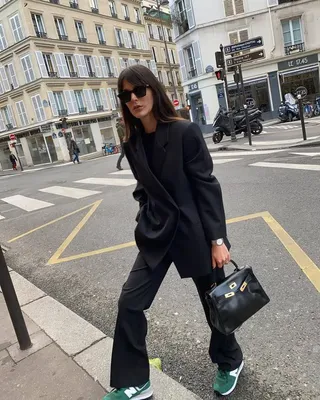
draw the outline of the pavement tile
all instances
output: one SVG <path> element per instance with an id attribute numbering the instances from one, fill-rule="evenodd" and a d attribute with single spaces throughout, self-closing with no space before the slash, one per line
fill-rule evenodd
<path id="1" fill-rule="evenodd" d="M 82 351 L 90 346 L 97 341 L 105 337 L 103 333 L 92 325 L 64 306 L 49 296 L 46 296 L 35 301 L 23 307 L 23 311 L 43 329 L 68 355 L 74 355 Z"/>
<path id="2" fill-rule="evenodd" d="M 22 306 L 35 300 L 46 295 L 45 293 L 34 285 L 19 274 L 15 272 L 11 272 L 11 276 L 13 284 L 15 288 L 20 305 Z"/>
<path id="3" fill-rule="evenodd" d="M 9 347 L 7 350 L 12 358 L 16 363 L 24 359 L 34 353 L 47 346 L 52 342 L 51 338 L 46 335 L 43 331 L 39 331 L 30 336 L 31 341 L 32 343 L 32 347 L 23 351 L 20 348 L 18 343 L 16 343 Z"/>
<path id="4" fill-rule="evenodd" d="M 5 366 L 10 368 L 11 367 L 14 365 L 14 362 L 7 351 L 8 350 L 4 350 L 0 351 L 0 369 L 1 371 L 1 366 Z"/>
<path id="5" fill-rule="evenodd" d="M 52 344 L 26 358 L 11 368 L 7 368 L 0 365 L 1 387 L 1 399 L 8 400 L 100 400 L 104 396 L 104 391 L 99 384 L 95 382 L 70 358 L 61 351 L 55 344 Z"/>
<path id="6" fill-rule="evenodd" d="M 6 304 L 4 300 L 3 295 L 0 295 L 0 319 L 1 323 L 0 336 L 0 350 L 4 349 L 8 347 L 17 342 L 17 338 L 10 318 Z M 31 335 L 36 332 L 40 330 L 39 326 L 32 321 L 28 316 L 24 315 L 25 322 L 29 333 Z"/>

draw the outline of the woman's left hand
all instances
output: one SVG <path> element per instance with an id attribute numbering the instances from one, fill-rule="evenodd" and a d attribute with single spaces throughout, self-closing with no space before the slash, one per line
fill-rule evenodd
<path id="1" fill-rule="evenodd" d="M 214 270 L 217 266 L 219 268 L 223 268 L 224 265 L 229 263 L 230 261 L 230 254 L 228 249 L 224 243 L 220 246 L 214 244 L 213 243 L 211 252 L 212 256 L 212 266 Z"/>

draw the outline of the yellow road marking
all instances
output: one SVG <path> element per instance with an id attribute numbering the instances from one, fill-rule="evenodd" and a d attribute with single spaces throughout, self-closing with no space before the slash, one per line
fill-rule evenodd
<path id="1" fill-rule="evenodd" d="M 64 241 L 48 262 L 49 266 L 51 264 L 55 264 L 61 255 L 73 240 L 96 210 L 99 206 L 103 200 L 99 200 L 94 203 L 89 211 Z"/>
<path id="2" fill-rule="evenodd" d="M 320 292 L 320 270 L 314 262 L 310 258 L 284 229 L 272 216 L 269 212 L 265 212 L 263 216 L 264 220 L 282 243 L 286 249 L 304 273 L 319 292 Z"/>
<path id="3" fill-rule="evenodd" d="M 18 236 L 9 240 L 8 243 L 11 243 L 15 241 L 33 233 L 39 230 L 58 222 L 68 217 L 78 213 L 86 209 L 91 207 L 95 204 L 98 202 L 96 202 L 91 204 L 90 204 L 72 212 L 62 216 L 49 222 L 42 225 L 29 231 Z M 100 205 L 100 202 L 103 200 L 100 200 L 99 203 Z"/>
<path id="4" fill-rule="evenodd" d="M 261 213 L 256 213 L 243 216 L 233 218 L 226 220 L 227 224 L 229 224 L 241 222 L 253 219 L 256 219 L 264 216 L 265 214 L 265 212 L 259 212 Z"/>

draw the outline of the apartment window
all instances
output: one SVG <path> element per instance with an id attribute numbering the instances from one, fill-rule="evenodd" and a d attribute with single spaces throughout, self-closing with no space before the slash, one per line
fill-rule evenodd
<path id="1" fill-rule="evenodd" d="M 152 40 L 154 37 L 153 28 L 151 24 L 148 24 L 147 26 L 148 28 L 149 36 Z"/>
<path id="2" fill-rule="evenodd" d="M 163 82 L 162 71 L 158 71 L 158 79 L 163 85 Z"/>
<path id="3" fill-rule="evenodd" d="M 83 95 L 82 91 L 74 91 L 75 96 L 78 107 L 79 113 L 86 113 L 87 111 L 87 109 L 86 109 L 83 97 Z"/>
<path id="4" fill-rule="evenodd" d="M 171 75 L 169 71 L 166 72 L 167 75 L 167 79 L 170 86 L 173 85 L 172 78 L 171 80 Z"/>
<path id="5" fill-rule="evenodd" d="M 226 17 L 227 17 L 239 14 L 244 13 L 244 4 L 243 0 L 224 0 L 225 13 Z"/>
<path id="6" fill-rule="evenodd" d="M 99 9 L 98 0 L 91 0 L 91 8 L 92 12 L 97 13 L 99 12 Z"/>
<path id="7" fill-rule="evenodd" d="M 25 108 L 23 101 L 20 101 L 16 103 L 17 114 L 18 114 L 20 120 L 21 126 L 25 126 L 29 124 L 29 123 Z"/>
<path id="8" fill-rule="evenodd" d="M 155 47 L 150 48 L 152 49 L 153 58 L 155 62 L 157 62 L 157 58 L 156 49 Z"/>
<path id="9" fill-rule="evenodd" d="M 20 20 L 18 13 L 16 15 L 10 18 L 10 21 L 13 34 L 14 37 L 16 42 L 21 41 L 24 37 Z"/>
<path id="10" fill-rule="evenodd" d="M 168 41 L 170 42 L 174 41 L 172 39 L 172 34 L 171 29 L 167 28 Z"/>
<path id="11" fill-rule="evenodd" d="M 58 35 L 59 39 L 62 40 L 68 40 L 68 38 L 65 26 L 64 19 L 62 18 L 55 17 L 54 20 Z"/>
<path id="12" fill-rule="evenodd" d="M 136 43 L 134 33 L 131 31 L 127 32 L 129 33 L 129 37 L 130 43 L 131 48 L 136 48 Z"/>
<path id="13" fill-rule="evenodd" d="M 94 89 L 93 92 L 94 99 L 97 110 L 98 111 L 103 111 L 104 108 L 103 107 L 101 96 L 100 90 L 98 89 Z"/>
<path id="14" fill-rule="evenodd" d="M 180 34 L 182 34 L 189 30 L 189 26 L 186 9 L 185 0 L 179 0 L 177 3 L 177 8 L 179 19 L 179 30 Z"/>
<path id="15" fill-rule="evenodd" d="M 7 48 L 8 46 L 4 31 L 3 25 L 1 23 L 0 25 L 0 51 L 1 51 Z"/>
<path id="16" fill-rule="evenodd" d="M 115 3 L 113 0 L 109 0 L 109 6 L 110 12 L 112 17 L 117 18 L 117 13 Z"/>
<path id="17" fill-rule="evenodd" d="M 5 90 L 12 90 L 18 87 L 19 85 L 14 67 L 13 63 L 12 63 L 5 65 L 4 68 L 5 73 L 3 74 L 6 76 L 2 76 L 2 81 Z"/>
<path id="18" fill-rule="evenodd" d="M 116 35 L 116 39 L 119 47 L 124 47 L 124 44 L 123 37 L 121 29 L 115 29 Z"/>
<path id="19" fill-rule="evenodd" d="M 43 18 L 41 14 L 33 14 L 33 13 L 31 14 L 34 27 L 37 37 L 47 37 L 44 26 Z"/>
<path id="20" fill-rule="evenodd" d="M 70 7 L 76 9 L 80 8 L 79 7 L 78 2 L 78 0 L 71 0 L 70 3 Z"/>
<path id="21" fill-rule="evenodd" d="M 59 91 L 55 92 L 53 92 L 54 99 L 58 110 L 58 114 L 61 115 L 66 115 L 67 113 L 67 112 L 64 99 L 63 92 Z"/>
<path id="22" fill-rule="evenodd" d="M 147 60 L 147 66 L 150 71 L 151 69 L 151 60 Z"/>
<path id="23" fill-rule="evenodd" d="M 92 65 L 92 57 L 90 56 L 84 56 L 86 67 L 90 78 L 91 77 L 95 77 L 95 73 Z"/>
<path id="24" fill-rule="evenodd" d="M 164 40 L 163 34 L 161 26 L 157 26 L 158 33 L 159 37 L 160 40 Z"/>
<path id="25" fill-rule="evenodd" d="M 127 58 L 123 58 L 122 60 L 123 64 L 123 69 L 130 67 L 129 66 L 129 60 Z"/>
<path id="26" fill-rule="evenodd" d="M 57 77 L 57 72 L 55 71 L 54 64 L 52 58 L 52 54 L 47 53 L 43 53 L 43 57 L 47 72 L 49 77 Z"/>
<path id="27" fill-rule="evenodd" d="M 112 94 L 114 102 L 115 102 L 116 108 L 119 108 L 120 106 L 119 100 L 118 98 L 118 94 L 116 89 L 110 89 L 112 90 Z"/>
<path id="28" fill-rule="evenodd" d="M 45 120 L 46 119 L 46 115 L 43 106 L 42 101 L 40 95 L 36 95 L 32 97 L 31 98 L 31 99 L 34 109 L 36 117 L 37 122 L 40 122 Z"/>
<path id="29" fill-rule="evenodd" d="M 106 43 L 103 27 L 100 25 L 96 25 L 96 31 L 99 43 L 102 44 L 106 44 Z"/>
<path id="30" fill-rule="evenodd" d="M 187 62 L 187 66 L 188 70 L 189 78 L 196 77 L 197 75 L 197 71 L 196 71 L 194 54 L 192 46 L 185 48 L 185 53 Z"/>
<path id="31" fill-rule="evenodd" d="M 231 44 L 235 44 L 240 42 L 248 40 L 249 36 L 248 31 L 247 29 L 243 30 L 242 30 L 229 33 L 229 40 Z"/>
<path id="32" fill-rule="evenodd" d="M 1 109 L 2 114 L 4 118 L 4 121 L 8 130 L 14 128 L 12 127 L 16 127 L 15 119 L 14 118 L 12 109 L 11 105 L 9 105 L 2 108 Z"/>
<path id="33" fill-rule="evenodd" d="M 75 65 L 74 59 L 72 55 L 65 55 L 65 57 L 68 69 L 71 78 L 72 77 L 78 77 L 78 74 L 76 70 Z"/>
<path id="34" fill-rule="evenodd" d="M 176 71 L 176 76 L 177 84 L 180 85 L 181 83 L 181 81 L 179 71 Z"/>
<path id="35" fill-rule="evenodd" d="M 304 47 L 302 31 L 301 18 L 298 18 L 281 21 L 283 33 L 284 43 L 286 54 L 290 54 L 290 51 L 297 50 L 304 51 Z"/>
<path id="36" fill-rule="evenodd" d="M 21 63 L 24 71 L 26 82 L 27 83 L 31 82 L 31 81 L 35 80 L 35 76 L 33 71 L 31 62 L 29 54 L 21 58 Z"/>
<path id="37" fill-rule="evenodd" d="M 134 8 L 135 16 L 136 23 L 141 24 L 141 19 L 140 10 L 138 8 Z"/>
<path id="38" fill-rule="evenodd" d="M 110 57 L 105 57 L 105 62 L 107 70 L 108 75 L 109 77 L 113 77 L 114 75 L 112 64 Z"/>
<path id="39" fill-rule="evenodd" d="M 171 60 L 173 64 L 176 64 L 175 55 L 175 53 L 173 49 L 170 49 L 171 56 Z"/>
<path id="40" fill-rule="evenodd" d="M 162 48 L 163 57 L 163 61 L 166 63 L 168 63 L 168 59 L 166 49 L 164 48 Z"/>
<path id="41" fill-rule="evenodd" d="M 79 21 L 75 21 L 75 25 L 79 41 L 79 42 L 83 42 L 86 43 L 87 41 L 86 36 L 85 38 L 85 33 L 84 29 L 83 22 Z"/>
<path id="42" fill-rule="evenodd" d="M 129 13 L 129 9 L 127 5 L 126 4 L 122 4 L 123 15 L 125 20 L 129 21 L 130 19 Z"/>

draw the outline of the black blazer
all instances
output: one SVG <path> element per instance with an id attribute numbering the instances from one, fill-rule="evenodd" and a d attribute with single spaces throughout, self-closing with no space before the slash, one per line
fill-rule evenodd
<path id="1" fill-rule="evenodd" d="M 133 195 L 140 205 L 140 210 L 137 217 L 138 224 L 135 230 L 135 237 L 137 245 L 147 263 L 151 268 L 155 268 L 164 257 L 169 254 L 176 266 L 181 277 L 197 277 L 212 273 L 211 250 L 211 241 L 223 237 L 227 242 L 226 222 L 220 185 L 217 180 L 212 174 L 213 168 L 212 160 L 199 127 L 195 124 L 188 121 L 176 121 L 168 124 L 158 124 L 154 143 L 152 172 L 147 161 L 140 133 L 133 133 L 128 142 L 124 143 L 125 153 L 134 175 L 138 183 Z"/>

